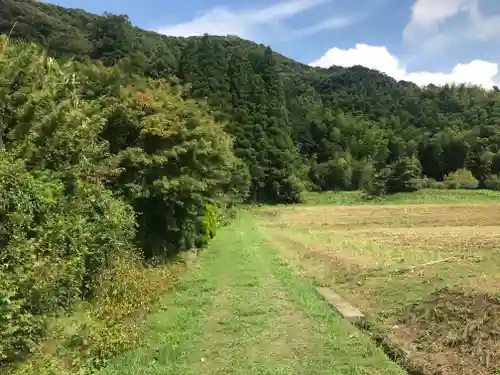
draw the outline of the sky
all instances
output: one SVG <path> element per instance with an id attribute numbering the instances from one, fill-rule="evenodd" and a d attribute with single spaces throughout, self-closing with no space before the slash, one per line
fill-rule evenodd
<path id="1" fill-rule="evenodd" d="M 433 83 L 439 85 L 453 82 L 475 84 L 487 87 L 500 84 L 500 50 L 497 46 L 500 39 L 500 0 L 256 0 L 250 1 L 232 0 L 51 0 L 49 2 L 68 7 L 81 8 L 94 13 L 108 12 L 128 15 L 133 23 L 139 27 L 168 35 L 181 36 L 201 35 L 205 33 L 220 35 L 235 35 L 271 46 L 276 51 L 301 62 L 315 66 L 328 67 L 336 64 L 345 67 L 360 65 L 379 70 L 399 80 L 408 80 L 421 85 Z"/>

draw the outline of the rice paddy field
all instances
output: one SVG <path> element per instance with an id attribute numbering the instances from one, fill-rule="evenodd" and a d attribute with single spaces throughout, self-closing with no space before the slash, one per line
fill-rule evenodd
<path id="1" fill-rule="evenodd" d="M 365 330 L 399 363 L 411 374 L 495 374 L 500 367 L 500 200 L 494 193 L 460 192 L 458 197 L 451 192 L 425 192 L 416 197 L 409 195 L 396 198 L 392 201 L 366 202 L 355 196 L 310 196 L 308 205 L 274 208 L 263 208 L 255 213 L 270 239 L 298 276 L 320 286 L 332 289 L 361 310 L 368 317 L 358 325 Z"/>

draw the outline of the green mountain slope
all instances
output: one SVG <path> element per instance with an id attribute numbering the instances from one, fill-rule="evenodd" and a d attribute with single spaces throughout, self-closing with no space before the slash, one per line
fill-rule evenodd
<path id="1" fill-rule="evenodd" d="M 320 69 L 310 67 L 287 58 L 261 45 L 232 36 L 224 37 L 211 36 L 184 38 L 169 37 L 133 27 L 126 16 L 94 15 L 85 12 L 27 0 L 3 0 L 0 12 L 0 32 L 41 44 L 56 57 L 100 60 L 106 65 L 119 64 L 126 72 L 157 78 L 175 77 L 183 83 L 190 85 L 189 96 L 207 101 L 216 120 L 227 122 L 226 130 L 236 137 L 235 152 L 248 166 L 252 175 L 251 200 L 271 202 L 292 202 L 300 199 L 300 193 L 307 185 L 321 190 L 361 188 L 375 175 L 398 178 L 397 167 L 417 163 L 414 178 L 420 177 L 420 172 L 430 178 L 441 180 L 449 173 L 462 168 L 470 169 L 483 187 L 494 186 L 500 172 L 499 140 L 500 100 L 497 88 L 490 90 L 467 86 L 421 87 L 408 82 L 398 82 L 382 73 L 361 67 Z"/>

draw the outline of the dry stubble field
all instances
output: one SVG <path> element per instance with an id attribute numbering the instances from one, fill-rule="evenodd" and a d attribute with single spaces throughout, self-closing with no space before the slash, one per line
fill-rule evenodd
<path id="1" fill-rule="evenodd" d="M 405 359 L 407 369 L 413 369 L 415 373 L 452 375 L 469 374 L 495 374 L 500 367 L 500 204 L 488 204 L 418 205 L 386 206 L 301 206 L 260 210 L 266 230 L 279 246 L 285 257 L 302 276 L 314 279 L 318 285 L 330 287 L 358 307 L 368 315 L 373 332 L 383 331 L 386 339 Z"/>

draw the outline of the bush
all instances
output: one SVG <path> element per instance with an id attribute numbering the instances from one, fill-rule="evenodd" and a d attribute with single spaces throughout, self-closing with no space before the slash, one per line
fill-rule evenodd
<path id="1" fill-rule="evenodd" d="M 455 190 L 457 189 L 461 189 L 462 187 L 458 181 L 454 180 L 445 180 L 443 183 L 444 187 L 447 189 Z"/>
<path id="2" fill-rule="evenodd" d="M 488 189 L 500 191 L 500 175 L 495 175 L 492 174 L 488 175 L 485 181 L 485 187 Z"/>
<path id="3" fill-rule="evenodd" d="M 373 176 L 371 180 L 366 183 L 364 189 L 364 195 L 367 199 L 379 197 L 383 196 L 387 194 L 387 189 L 388 181 L 392 172 L 389 168 L 385 168 L 380 171 L 376 172 Z"/>
<path id="4" fill-rule="evenodd" d="M 402 158 L 392 165 L 390 167 L 390 172 L 387 184 L 387 192 L 390 194 L 400 192 L 412 192 L 420 190 L 420 183 L 422 172 L 421 165 L 417 158 Z"/>
<path id="5" fill-rule="evenodd" d="M 106 111 L 107 123 L 103 134 L 110 143 L 110 150 L 116 154 L 112 158 L 117 164 L 117 173 L 110 177 L 110 187 L 134 207 L 138 220 L 138 246 L 142 248 L 146 256 L 171 255 L 195 247 L 200 241 L 207 204 L 238 201 L 247 189 L 248 181 L 240 160 L 234 156 L 232 139 L 223 131 L 222 125 L 214 122 L 194 101 L 184 99 L 182 93 L 164 83 L 158 82 L 141 91 L 132 86 L 123 90 L 119 98 L 111 99 Z"/>
<path id="6" fill-rule="evenodd" d="M 373 164 L 369 161 L 362 160 L 364 161 L 353 160 L 353 166 L 352 181 L 351 188 L 355 190 L 359 190 L 364 188 L 369 181 L 373 178 L 374 172 Z"/>
<path id="7" fill-rule="evenodd" d="M 444 189 L 445 187 L 443 183 L 443 182 L 436 181 L 436 180 L 432 178 L 425 177 L 420 180 L 420 185 L 422 189 Z"/>
<path id="8" fill-rule="evenodd" d="M 171 266 L 160 264 L 154 267 L 146 266 L 135 252 L 121 250 L 112 260 L 108 268 L 99 276 L 94 299 L 89 303 L 80 302 L 76 307 L 74 312 L 64 316 L 49 319 L 47 324 L 49 332 L 46 343 L 38 348 L 35 353 L 24 362 L 10 369 L 13 375 L 36 375 L 40 374 L 55 375 L 89 374 L 103 365 L 111 357 L 140 343 L 141 337 L 141 319 L 156 306 L 159 300 L 175 283 L 177 270 Z"/>
<path id="9" fill-rule="evenodd" d="M 205 205 L 203 219 L 202 223 L 201 238 L 198 243 L 198 247 L 201 247 L 207 244 L 211 239 L 215 237 L 216 232 L 218 228 L 218 210 L 217 206 L 213 204 L 207 203 Z"/>
<path id="10" fill-rule="evenodd" d="M 352 167 L 349 161 L 342 157 L 337 158 L 337 159 L 318 164 L 312 167 L 311 171 L 313 183 L 317 185 L 322 190 L 343 190 L 350 189 L 352 181 L 353 171 Z"/>
<path id="11" fill-rule="evenodd" d="M 479 186 L 479 181 L 473 176 L 472 172 L 466 169 L 460 169 L 447 175 L 444 180 L 444 186 L 449 189 L 475 189 Z"/>
<path id="12" fill-rule="evenodd" d="M 112 197 L 111 193 L 96 185 L 76 181 L 72 196 L 65 195 L 65 184 L 49 171 L 29 174 L 21 161 L 15 161 L 3 152 L 0 156 L 0 212 L 2 245 L 0 258 L 0 360 L 11 361 L 22 357 L 33 349 L 35 344 L 45 333 L 46 318 L 58 311 L 71 309 L 77 300 L 91 297 L 95 289 L 97 276 L 108 264 L 117 251 L 128 248 L 134 236 L 135 219 L 131 208 Z"/>
<path id="13" fill-rule="evenodd" d="M 421 168 L 420 164 L 416 158 L 402 158 L 392 165 L 374 174 L 373 178 L 365 185 L 364 191 L 367 197 L 373 197 L 382 196 L 386 194 L 391 194 L 399 192 L 411 192 L 418 191 L 421 187 Z"/>

